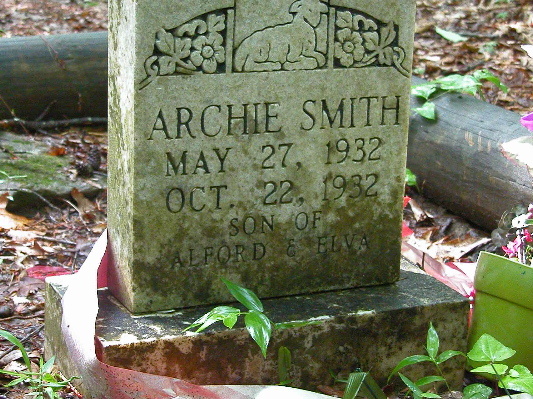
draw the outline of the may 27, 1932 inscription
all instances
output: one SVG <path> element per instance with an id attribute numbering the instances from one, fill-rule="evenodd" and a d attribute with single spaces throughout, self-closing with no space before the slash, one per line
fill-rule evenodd
<path id="1" fill-rule="evenodd" d="M 112 0 L 111 5 L 110 52 L 110 155 L 109 230 L 115 263 L 110 275 L 112 292 L 134 313 L 228 301 L 221 276 L 254 290 L 262 297 L 287 295 L 395 282 L 399 274 L 401 206 L 406 149 L 413 24 L 413 1 L 364 2 L 352 0 L 276 0 L 268 4 L 250 0 L 219 1 L 206 3 L 178 0 L 158 2 Z"/>

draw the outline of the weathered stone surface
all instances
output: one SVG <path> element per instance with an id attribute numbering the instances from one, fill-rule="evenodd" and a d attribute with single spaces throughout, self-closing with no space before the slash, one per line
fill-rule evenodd
<path id="1" fill-rule="evenodd" d="M 433 322 L 439 334 L 442 349 L 466 350 L 468 305 L 467 300 L 441 283 L 426 275 L 403 271 L 400 280 L 395 284 L 376 287 L 367 287 L 301 296 L 264 300 L 265 311 L 274 322 L 313 321 L 317 324 L 275 331 L 265 361 L 256 345 L 242 326 L 231 330 L 218 326 L 199 334 L 182 331 L 193 321 L 212 308 L 204 307 L 134 317 L 126 310 L 105 290 L 99 294 L 100 308 L 97 324 L 97 347 L 102 360 L 109 364 L 141 371 L 178 377 L 199 384 L 277 384 L 277 351 L 281 345 L 288 347 L 292 354 L 291 375 L 293 386 L 312 390 L 322 384 L 331 384 L 330 370 L 345 376 L 357 368 L 370 372 L 378 382 L 384 384 L 392 368 L 403 358 L 415 354 L 423 354 L 429 322 Z M 461 387 L 464 362 L 460 358 L 443 363 L 443 370 L 452 386 Z M 64 287 L 53 285 L 48 287 L 47 315 L 59 313 L 61 293 Z M 58 354 L 60 364 L 69 354 L 62 353 L 60 334 L 47 332 L 47 355 Z M 405 369 L 406 375 L 415 378 L 435 373 L 430 365 Z M 47 321 L 47 327 L 59 324 L 58 319 L 54 323 Z"/>
<path id="2" fill-rule="evenodd" d="M 129 309 L 135 313 L 226 301 L 230 298 L 219 277 L 225 277 L 256 291 L 261 298 L 395 282 L 399 274 L 401 205 L 406 150 L 414 8 L 414 1 L 284 0 L 265 2 L 242 0 L 156 2 L 123 0 L 110 2 L 110 151 L 109 230 L 117 268 L 110 274 L 112 292 Z"/>

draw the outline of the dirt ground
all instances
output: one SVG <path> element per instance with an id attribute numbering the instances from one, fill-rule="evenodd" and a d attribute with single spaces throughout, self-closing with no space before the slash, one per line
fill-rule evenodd
<path id="1" fill-rule="evenodd" d="M 453 73 L 466 73 L 485 68 L 500 78 L 511 89 L 507 94 L 497 90 L 489 83 L 483 92 L 487 101 L 522 114 L 533 112 L 533 61 L 522 46 L 533 44 L 533 5 L 531 0 L 418 0 L 414 74 L 429 79 Z M 75 271 L 83 262 L 92 244 L 105 228 L 106 197 L 104 193 L 91 200 L 76 194 L 72 199 L 48 204 L 30 219 L 13 215 L 4 210 L 7 199 L 0 189 L 0 328 L 10 331 L 25 342 L 33 361 L 42 355 L 44 306 L 42 276 L 57 273 L 57 267 Z M 91 1 L 75 0 L 1 0 L 0 5 L 0 37 L 58 34 L 102 30 L 107 29 L 107 3 L 100 0 Z M 53 140 L 57 149 L 73 155 L 79 164 L 90 162 L 90 149 L 98 148 L 102 159 L 100 173 L 106 173 L 106 146 L 105 133 L 98 129 L 86 129 L 82 132 L 75 128 L 62 132 L 49 132 L 48 140 Z M 0 368 L 16 367 L 20 355 L 4 341 L 0 343 Z M 452 43 L 435 32 L 436 27 L 457 33 L 468 39 L 458 43 Z M 3 392 L 0 387 L 0 398 L 4 394 L 11 398 L 20 397 L 25 391 Z"/>

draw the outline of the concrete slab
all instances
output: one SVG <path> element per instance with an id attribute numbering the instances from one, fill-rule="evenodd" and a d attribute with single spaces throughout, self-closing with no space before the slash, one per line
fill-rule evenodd
<path id="1" fill-rule="evenodd" d="M 317 323 L 274 331 L 266 360 L 262 356 L 259 349 L 242 325 L 230 330 L 217 326 L 198 334 L 182 330 L 213 307 L 198 307 L 138 316 L 133 316 L 104 289 L 99 291 L 100 308 L 96 327 L 98 352 L 101 360 L 112 365 L 150 373 L 178 377 L 197 384 L 278 384 L 277 353 L 280 346 L 288 347 L 292 353 L 291 386 L 313 390 L 319 385 L 333 384 L 331 374 L 344 376 L 358 368 L 371 374 L 380 384 L 384 384 L 392 368 L 404 357 L 423 353 L 429 322 L 433 322 L 439 334 L 442 349 L 466 350 L 468 303 L 466 299 L 431 277 L 421 274 L 403 271 L 400 280 L 396 284 L 263 300 L 265 311 L 274 322 L 313 321 Z M 64 349 L 60 330 L 61 300 L 67 279 L 63 279 L 61 284 L 48 284 L 47 291 L 46 350 L 47 356 L 56 355 L 60 366 L 67 373 L 75 373 Z M 462 359 L 453 359 L 444 363 L 443 371 L 452 386 L 459 387 L 462 382 L 464 364 Z M 405 370 L 408 376 L 416 378 L 437 372 L 429 365 L 411 367 Z"/>

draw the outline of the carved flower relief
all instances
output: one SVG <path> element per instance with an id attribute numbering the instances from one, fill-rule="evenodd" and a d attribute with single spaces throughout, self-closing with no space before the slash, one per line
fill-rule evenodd
<path id="1" fill-rule="evenodd" d="M 354 63 L 362 60 L 365 54 L 365 49 L 363 45 L 363 38 L 359 32 L 355 32 L 347 28 L 337 31 L 337 37 L 338 41 L 335 42 L 334 54 L 336 58 L 338 58 L 341 64 L 346 67 L 351 67 Z"/>
<path id="2" fill-rule="evenodd" d="M 167 76 L 177 74 L 191 74 L 200 69 L 205 73 L 215 73 L 219 64 L 225 63 L 225 51 L 223 45 L 224 38 L 222 34 L 226 26 L 226 14 L 215 12 L 192 20 L 171 30 L 161 28 L 156 32 L 154 53 L 145 60 L 144 67 L 147 76 L 139 83 L 141 89 L 148 85 L 158 76 Z"/>
<path id="3" fill-rule="evenodd" d="M 335 51 L 335 56 L 344 67 L 368 65 L 376 61 L 382 65 L 393 65 L 395 55 L 394 50 L 391 46 L 396 36 L 394 24 L 390 22 L 378 30 L 377 24 L 373 21 L 361 15 L 353 14 L 348 11 L 342 11 L 337 14 L 336 26 L 341 29 L 336 32 Z"/>
<path id="4" fill-rule="evenodd" d="M 212 73 L 216 72 L 218 64 L 225 62 L 225 50 L 222 45 L 223 41 L 223 37 L 217 33 L 210 33 L 206 35 L 201 35 L 194 39 L 192 43 L 193 50 L 190 55 L 191 62 L 197 67 L 201 67 L 205 73 Z"/>

